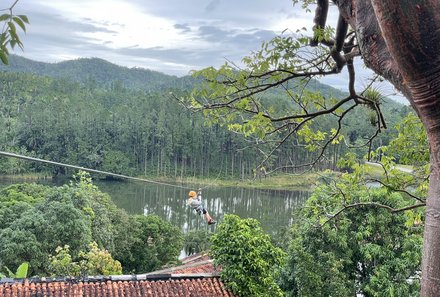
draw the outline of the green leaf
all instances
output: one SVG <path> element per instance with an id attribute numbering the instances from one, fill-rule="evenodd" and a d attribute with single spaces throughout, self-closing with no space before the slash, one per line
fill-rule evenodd
<path id="1" fill-rule="evenodd" d="M 7 37 L 8 37 L 6 33 L 7 32 L 2 32 L 4 33 L 0 34 L 0 46 L 2 46 L 6 44 Z"/>
<path id="2" fill-rule="evenodd" d="M 20 26 L 23 31 L 26 32 L 26 28 L 24 22 L 18 17 L 14 16 L 13 19 L 13 20 L 16 24 Z"/>
<path id="3" fill-rule="evenodd" d="M 0 58 L 3 64 L 8 65 L 9 65 L 9 62 L 6 54 L 3 49 L 0 49 Z"/>
<path id="4" fill-rule="evenodd" d="M 16 278 L 26 278 L 28 273 L 29 263 L 27 262 L 23 262 L 17 269 L 17 271 L 15 275 Z"/>
<path id="5" fill-rule="evenodd" d="M 16 27 L 12 21 L 9 21 L 8 23 L 8 27 L 11 29 L 9 30 L 12 36 L 13 33 L 16 37 Z"/>
<path id="6" fill-rule="evenodd" d="M 29 21 L 27 16 L 25 15 L 17 15 L 17 17 L 18 17 L 24 22 L 28 24 L 29 24 Z"/>
<path id="7" fill-rule="evenodd" d="M 9 277 L 14 278 L 15 278 L 15 274 L 7 267 L 5 265 L 4 269 L 5 268 L 7 272 Z"/>
<path id="8" fill-rule="evenodd" d="M 2 14 L 4 15 L 0 15 L 0 22 L 3 21 L 10 19 L 11 15 L 9 14 Z"/>

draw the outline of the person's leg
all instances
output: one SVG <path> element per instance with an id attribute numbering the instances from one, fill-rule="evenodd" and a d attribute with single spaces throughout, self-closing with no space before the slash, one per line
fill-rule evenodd
<path id="1" fill-rule="evenodd" d="M 207 222 L 209 225 L 214 224 L 216 223 L 209 214 L 207 210 L 203 208 L 203 213 Z"/>

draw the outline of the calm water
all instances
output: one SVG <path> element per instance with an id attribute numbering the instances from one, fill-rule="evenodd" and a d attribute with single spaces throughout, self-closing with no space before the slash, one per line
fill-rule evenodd
<path id="1" fill-rule="evenodd" d="M 291 222 L 293 210 L 300 206 L 309 196 L 311 192 L 303 191 L 261 190 L 232 187 L 208 187 L 203 190 L 202 195 L 206 208 L 217 221 L 221 221 L 225 214 L 236 214 L 243 218 L 254 218 L 260 221 L 266 232 L 275 233 L 279 228 L 287 225 Z M 202 217 L 197 215 L 186 204 L 188 190 L 175 187 L 135 182 L 115 181 L 94 181 L 100 190 L 109 194 L 117 205 L 132 214 L 156 214 L 177 226 L 181 226 L 183 231 L 202 229 L 207 227 Z M 21 181 L 0 180 L 0 187 Z M 47 181 L 41 181 L 41 183 L 55 185 L 55 182 Z"/>

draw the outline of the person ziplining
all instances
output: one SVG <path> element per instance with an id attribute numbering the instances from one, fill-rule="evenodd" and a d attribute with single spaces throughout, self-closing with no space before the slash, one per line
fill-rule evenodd
<path id="1" fill-rule="evenodd" d="M 201 193 L 201 189 L 199 189 L 197 193 L 194 191 L 190 191 L 188 195 L 189 195 L 187 202 L 187 206 L 188 205 L 197 212 L 198 215 L 201 215 L 203 213 L 208 225 L 211 225 L 216 223 L 205 208 L 203 203 L 202 200 Z"/>
<path id="2" fill-rule="evenodd" d="M 15 158 L 42 163 L 69 168 L 80 170 L 88 172 L 102 174 L 125 179 L 134 180 L 168 186 L 173 187 L 177 187 L 181 188 L 188 189 L 187 187 L 171 184 L 166 183 L 142 178 L 133 177 L 120 174 L 88 168 L 83 167 L 79 166 L 46 160 L 17 154 L 3 151 L 0 151 L 0 156 L 12 157 Z M 216 221 L 214 221 L 205 208 L 201 196 L 201 189 L 199 189 L 197 194 L 195 191 L 190 191 L 188 200 L 186 205 L 190 205 L 200 216 L 203 213 L 208 225 L 216 224 Z"/>

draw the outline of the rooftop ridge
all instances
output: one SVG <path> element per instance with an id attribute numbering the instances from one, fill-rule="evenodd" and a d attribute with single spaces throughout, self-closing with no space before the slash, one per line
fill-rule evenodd
<path id="1" fill-rule="evenodd" d="M 45 283 L 54 282 L 77 283 L 97 282 L 118 281 L 142 281 L 146 280 L 151 281 L 176 280 L 188 279 L 189 280 L 194 279 L 215 278 L 219 278 L 219 273 L 195 273 L 183 274 L 161 273 L 152 273 L 150 274 L 126 275 L 98 276 L 72 277 L 42 277 L 20 278 L 4 278 L 0 279 L 0 285 L 2 284 L 19 283 L 23 284 L 28 283 Z"/>
<path id="2" fill-rule="evenodd" d="M 155 271 L 148 273 L 145 274 L 147 275 L 158 274 L 162 274 L 171 273 L 177 270 L 182 270 L 187 268 L 196 267 L 207 264 L 209 264 L 213 263 L 213 260 L 212 259 L 208 259 L 208 260 L 199 261 L 199 262 L 190 263 L 178 266 L 171 267 Z M 215 273 L 214 271 L 213 275 L 217 275 L 216 271 Z"/>
<path id="3" fill-rule="evenodd" d="M 202 253 L 193 254 L 193 255 L 186 257 L 181 260 L 182 264 L 187 264 L 189 263 L 197 260 L 204 257 L 208 256 L 210 255 L 206 252 L 202 252 Z"/>

